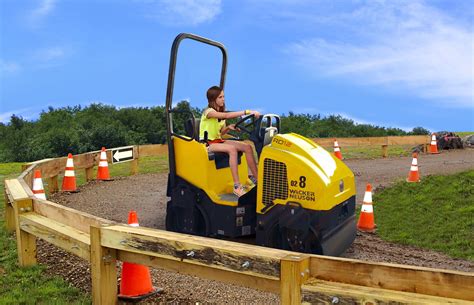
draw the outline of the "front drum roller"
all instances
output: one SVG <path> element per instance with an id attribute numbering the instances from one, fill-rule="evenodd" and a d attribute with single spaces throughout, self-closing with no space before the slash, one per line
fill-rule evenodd
<path id="1" fill-rule="evenodd" d="M 265 236 L 265 245 L 269 247 L 300 252 L 316 254 L 321 254 L 323 253 L 320 240 L 315 230 L 311 225 L 310 216 L 299 204 L 291 203 L 286 205 L 279 215 L 279 217 L 267 228 Z"/>

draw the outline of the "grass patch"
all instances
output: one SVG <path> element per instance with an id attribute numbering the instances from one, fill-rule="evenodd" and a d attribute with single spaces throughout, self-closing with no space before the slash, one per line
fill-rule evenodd
<path id="1" fill-rule="evenodd" d="M 21 171 L 21 163 L 0 163 L 0 187 L 2 191 L 0 198 L 0 304 L 87 304 L 91 303 L 90 297 L 82 293 L 77 289 L 68 285 L 65 281 L 58 277 L 52 278 L 43 274 L 44 267 L 39 265 L 31 267 L 19 268 L 17 264 L 17 257 L 16 240 L 13 234 L 9 234 L 5 229 L 4 206 L 4 179 L 13 178 L 19 175 Z"/>
<path id="2" fill-rule="evenodd" d="M 474 260 L 474 200 L 474 170 L 469 170 L 458 174 L 446 176 L 427 176 L 419 183 L 398 182 L 392 187 L 384 189 L 374 195 L 374 206 L 376 222 L 378 227 L 377 232 L 384 240 L 431 249 L 442 252 L 454 257 Z"/>
<path id="3" fill-rule="evenodd" d="M 455 134 L 462 138 L 462 137 L 470 135 L 473 135 L 474 133 L 474 132 L 470 131 L 472 132 L 455 132 Z"/>
<path id="4" fill-rule="evenodd" d="M 358 146 L 349 146 L 340 148 L 344 159 L 373 159 L 382 158 L 382 150 L 381 145 L 375 145 L 373 146 L 366 146 L 362 147 Z M 387 148 L 388 157 L 394 157 L 411 156 L 412 152 L 412 148 L 416 145 L 389 145 Z M 331 147 L 324 147 L 327 151 L 332 153 L 334 149 Z"/>
<path id="5" fill-rule="evenodd" d="M 21 172 L 21 167 L 23 163 L 0 163 L 0 173 L 1 183 L 3 183 L 3 180 L 7 178 L 8 177 L 12 177 L 15 175 L 19 175 Z"/>

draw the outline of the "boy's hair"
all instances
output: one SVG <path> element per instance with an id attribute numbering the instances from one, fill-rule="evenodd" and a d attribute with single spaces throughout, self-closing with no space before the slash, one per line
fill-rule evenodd
<path id="1" fill-rule="evenodd" d="M 218 97 L 223 90 L 218 86 L 211 86 L 207 91 L 208 107 L 212 108 L 215 110 L 219 112 L 225 112 L 225 104 L 221 107 L 218 106 L 216 102 L 217 97 Z"/>

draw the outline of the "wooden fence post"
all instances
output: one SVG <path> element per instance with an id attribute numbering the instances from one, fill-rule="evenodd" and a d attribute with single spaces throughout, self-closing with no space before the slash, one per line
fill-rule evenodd
<path id="1" fill-rule="evenodd" d="M 18 255 L 19 265 L 23 267 L 27 266 L 36 265 L 36 237 L 33 235 L 21 230 L 19 218 L 20 214 L 33 211 L 33 204 L 32 199 L 28 198 L 14 201 L 13 205 L 15 216 L 15 224 L 17 244 L 17 249 Z"/>
<path id="2" fill-rule="evenodd" d="M 281 304 L 288 305 L 292 305 L 301 304 L 301 287 L 304 282 L 308 279 L 309 275 L 309 255 L 303 254 L 298 255 L 289 255 L 281 259 L 280 282 L 280 298 Z"/>
<path id="3" fill-rule="evenodd" d="M 93 175 L 93 167 L 88 167 L 86 168 L 85 169 L 86 181 L 88 182 L 94 180 Z"/>
<path id="4" fill-rule="evenodd" d="M 139 146 L 134 146 L 133 149 L 133 154 L 134 158 L 131 162 L 130 173 L 131 175 L 135 175 L 138 174 L 138 170 L 139 170 L 138 166 L 139 162 Z"/>
<path id="5" fill-rule="evenodd" d="M 57 175 L 50 177 L 48 185 L 49 190 L 50 194 L 52 194 L 58 192 L 59 189 L 58 184 L 58 175 Z"/>
<path id="6" fill-rule="evenodd" d="M 138 174 L 138 159 L 135 159 L 131 161 L 130 173 L 131 175 L 135 175 Z"/>
<path id="7" fill-rule="evenodd" d="M 382 156 L 383 158 L 387 158 L 388 156 L 388 146 L 389 145 L 386 144 L 382 145 Z"/>
<path id="8" fill-rule="evenodd" d="M 101 231 L 100 227 L 92 226 L 90 227 L 91 249 L 91 267 L 92 289 L 92 302 L 96 305 L 100 305 L 117 304 L 117 282 L 116 259 L 116 250 L 104 247 L 101 244 Z"/>

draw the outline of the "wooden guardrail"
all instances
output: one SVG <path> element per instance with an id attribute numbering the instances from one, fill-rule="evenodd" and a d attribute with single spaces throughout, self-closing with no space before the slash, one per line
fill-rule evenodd
<path id="1" fill-rule="evenodd" d="M 30 189 L 33 170 L 40 168 L 47 177 L 56 179 L 66 162 L 65 158 L 38 161 L 25 165 L 24 171 L 18 178 L 5 181 L 5 213 L 7 229 L 16 231 L 19 265 L 24 266 L 36 264 L 36 238 L 40 238 L 90 262 L 92 277 L 93 304 L 117 304 L 117 285 L 116 260 L 125 261 L 157 267 L 253 288 L 278 293 L 282 304 L 318 303 L 355 304 L 395 303 L 400 304 L 473 304 L 474 273 L 470 273 L 391 264 L 373 263 L 350 259 L 318 256 L 194 236 L 147 228 L 119 224 L 48 201 L 35 198 Z M 91 172 L 91 168 L 96 165 L 98 151 L 73 157 L 76 167 Z M 160 154 L 166 151 L 166 146 L 135 146 L 138 157 Z M 138 159 L 130 163 L 132 173 L 137 171 Z"/>
<path id="2" fill-rule="evenodd" d="M 427 152 L 427 148 L 432 138 L 428 135 L 419 135 L 417 136 L 396 136 L 374 137 L 366 137 L 344 138 L 337 138 L 338 143 L 340 147 L 359 146 L 381 146 L 382 152 L 382 157 L 388 157 L 388 146 L 397 145 L 423 145 L 423 151 Z M 313 138 L 312 140 L 318 144 L 324 147 L 333 147 L 334 143 L 334 138 Z"/>

